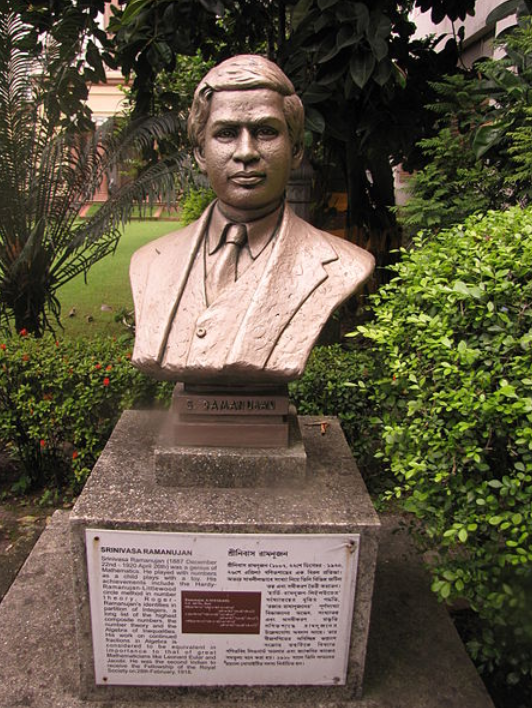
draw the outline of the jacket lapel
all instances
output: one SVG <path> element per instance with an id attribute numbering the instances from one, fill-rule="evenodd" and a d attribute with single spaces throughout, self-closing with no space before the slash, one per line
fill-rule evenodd
<path id="1" fill-rule="evenodd" d="M 156 329 L 147 334 L 151 339 L 150 348 L 158 364 L 162 362 L 175 315 L 194 260 L 203 240 L 203 236 L 209 220 L 212 206 L 202 214 L 199 220 L 189 227 L 190 232 L 186 233 L 187 229 L 177 233 L 175 237 L 166 244 L 160 247 L 149 268 L 146 292 L 143 308 L 143 321 L 154 323 Z"/>
<path id="2" fill-rule="evenodd" d="M 270 258 L 235 339 L 228 360 L 233 363 L 252 361 L 260 366 L 265 366 L 279 338 L 303 303 L 317 287 L 327 279 L 327 273 L 323 266 L 338 259 L 336 251 L 313 227 L 301 220 L 286 206 L 280 229 Z"/>

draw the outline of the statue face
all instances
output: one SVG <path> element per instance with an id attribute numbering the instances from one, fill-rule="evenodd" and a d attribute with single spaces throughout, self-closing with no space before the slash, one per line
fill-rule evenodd
<path id="1" fill-rule="evenodd" d="M 275 91 L 268 89 L 249 90 L 215 92 L 212 97 L 210 114 L 206 125 L 204 147 L 195 150 L 196 159 L 200 167 L 207 175 L 221 203 L 229 211 L 246 212 L 257 211 L 266 213 L 280 203 L 292 169 L 301 163 L 302 150 L 293 150 L 283 109 L 283 97 Z"/>

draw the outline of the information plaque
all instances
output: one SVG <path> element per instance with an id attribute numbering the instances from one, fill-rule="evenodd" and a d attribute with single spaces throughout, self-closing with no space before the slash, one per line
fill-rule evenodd
<path id="1" fill-rule="evenodd" d="M 342 685 L 346 680 L 359 545 L 359 535 L 308 535 L 196 534 L 86 529 L 86 540 L 96 683 L 105 685 L 200 686 L 229 685 Z"/>

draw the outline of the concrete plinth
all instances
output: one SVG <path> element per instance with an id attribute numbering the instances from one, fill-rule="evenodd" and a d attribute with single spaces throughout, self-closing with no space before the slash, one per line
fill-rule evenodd
<path id="1" fill-rule="evenodd" d="M 333 418 L 326 419 L 328 426 L 321 426 L 322 419 L 301 417 L 300 424 L 307 457 L 307 478 L 295 488 L 194 488 L 164 487 L 156 483 L 153 465 L 154 447 L 164 418 L 154 413 L 128 411 L 124 414 L 91 476 L 70 517 L 75 584 L 76 610 L 81 669 L 81 695 L 85 698 L 100 699 L 133 700 L 140 695 L 147 699 L 161 700 L 164 696 L 189 697 L 196 705 L 210 708 L 220 694 L 221 688 L 136 688 L 129 686 L 97 686 L 95 682 L 88 593 L 85 534 L 87 528 L 144 531 L 232 534 L 355 534 L 360 537 L 357 576 L 346 685 L 342 686 L 223 687 L 222 694 L 230 704 L 259 702 L 265 694 L 276 704 L 300 702 L 304 705 L 336 705 L 341 701 L 349 701 L 361 694 L 380 524 L 337 420 Z"/>
<path id="2" fill-rule="evenodd" d="M 380 539 L 363 700 L 336 701 L 333 708 L 490 708 L 495 708 L 469 659 L 444 608 L 437 603 L 429 588 L 430 583 L 410 545 L 407 535 L 399 530 L 394 520 L 385 520 Z M 145 708 L 149 705 L 159 708 L 198 708 L 202 704 L 187 690 L 179 696 L 164 694 L 156 704 L 148 704 L 135 692 L 125 701 L 110 702 L 106 700 L 87 701 L 79 698 L 79 675 L 74 625 L 74 606 L 70 568 L 68 512 L 58 511 L 54 516 L 0 606 L 0 707 L 5 708 Z M 279 699 L 266 687 L 257 695 L 244 696 L 237 702 L 222 689 L 210 694 L 210 708 L 311 708 L 324 708 L 318 692 L 299 696 L 296 689 L 291 698 Z"/>

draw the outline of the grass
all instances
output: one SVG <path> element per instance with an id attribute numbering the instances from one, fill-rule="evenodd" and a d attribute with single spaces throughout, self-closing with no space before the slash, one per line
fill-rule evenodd
<path id="1" fill-rule="evenodd" d="M 61 322 L 64 328 L 63 336 L 76 337 L 97 334 L 115 335 L 124 333 L 124 326 L 119 322 L 115 322 L 116 315 L 123 309 L 133 309 L 128 276 L 129 264 L 133 252 L 146 243 L 180 227 L 173 221 L 142 221 L 129 223 L 125 228 L 117 249 L 114 255 L 105 258 L 90 269 L 85 283 L 83 276 L 79 276 L 61 288 L 59 295 L 62 308 Z"/>

